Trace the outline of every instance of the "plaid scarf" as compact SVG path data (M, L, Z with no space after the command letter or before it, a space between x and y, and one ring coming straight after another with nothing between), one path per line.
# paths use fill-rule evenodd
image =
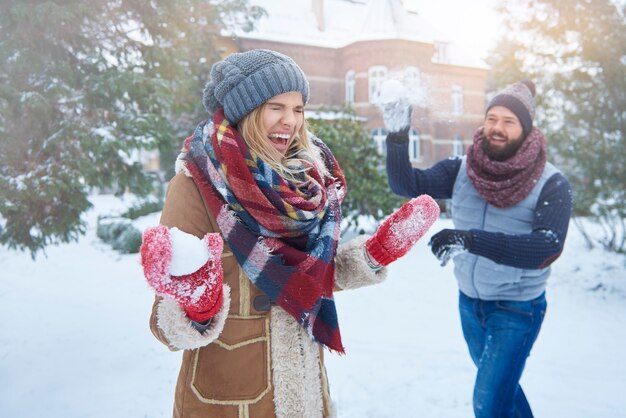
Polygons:
M473 145L468 149L467 158L467 174L479 194L492 205L499 208L507 208L515 205L527 197L543 173L546 161L546 144L544 136L537 128L533 128L515 155L504 161L491 160L484 152L482 148L483 134L483 129L479 128L475 134Z
M198 186L205 202L217 221L223 236L249 279L274 302L295 318L314 340L338 352L343 352L333 294L335 279L334 259L339 237L341 216L340 205L346 191L345 178L335 158L324 143L311 135L312 143L320 150L331 176L323 177L311 164L298 182L288 181L250 150L241 136L229 123L220 108L213 116L213 121L201 123L187 140L179 158Z

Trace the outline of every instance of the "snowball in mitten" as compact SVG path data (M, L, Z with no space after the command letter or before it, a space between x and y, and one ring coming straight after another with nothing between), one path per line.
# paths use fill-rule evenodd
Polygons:
M372 237L366 243L367 253L380 265L385 266L406 254L417 240L421 238L438 218L440 209L437 203L429 195L421 195L406 203L383 222Z
M192 235L181 231L177 228L168 228L162 225L153 228L149 228L144 232L141 248L141 261L147 281L155 290L157 294L174 299L180 304L191 319L198 322L204 322L216 315L223 303L223 275L220 258L223 248L223 241L219 233L208 233L202 240Z
M402 131L406 131L408 141L408 131L410 127L411 121L412 108L406 95L406 88L399 80L389 79L382 83L378 99L379 105L382 111L384 124L389 133L398 133Z

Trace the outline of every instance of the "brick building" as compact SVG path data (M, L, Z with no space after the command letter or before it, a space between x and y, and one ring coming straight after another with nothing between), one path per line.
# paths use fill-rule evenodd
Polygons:
M265 9L268 15L260 20L254 32L239 31L223 38L221 53L225 56L233 52L259 48L268 48L287 54L299 64L309 79L311 92L307 115L321 106L327 107L353 106L383 151L385 132L380 110L376 103L380 83L387 78L399 78L415 95L410 147L413 164L418 167L424 167L449 156L463 154L471 142L474 131L482 123L485 101L487 66L474 57L466 56L417 13L406 9L400 0L253 0L249 2Z

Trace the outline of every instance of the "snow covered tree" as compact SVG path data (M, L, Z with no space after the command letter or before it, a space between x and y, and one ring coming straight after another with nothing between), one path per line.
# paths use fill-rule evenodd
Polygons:
M504 18L505 34L491 58L497 84L501 86L524 77L532 79L537 85L537 122L547 135L551 156L566 173L573 187L575 215L591 216L602 226L604 233L600 243L608 250L622 252L626 251L626 189L623 182L626 177L626 146L624 137L626 130L626 16L626 4L609 0L510 0L500 3L499 11ZM581 230L583 224L575 223Z
M342 205L343 218L349 222L347 228L359 228L358 216L370 216L377 221L383 219L403 204L404 200L392 194L388 185L384 165L384 158L379 153L376 145L368 133L357 119L356 115L351 109L345 109L340 112L345 117L329 119L307 119L310 130L324 141L331 149L342 169L346 178L348 189L348 193Z
M134 156L139 149L170 149L172 141L180 145L182 124L199 109L199 94L217 55L214 40L219 33L230 25L250 26L263 12L260 8L248 6L247 0L208 1L194 0L114 0L14 1L0 0L0 159L0 244L30 252L33 256L48 245L76 240L87 228L80 215L90 207L88 195L93 188L114 188L118 194L128 191L144 196L150 189L150 180Z

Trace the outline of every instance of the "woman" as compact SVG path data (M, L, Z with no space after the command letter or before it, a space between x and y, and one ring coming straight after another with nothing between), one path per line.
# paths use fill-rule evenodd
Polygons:
M335 158L323 142L307 132L303 111L310 93L304 73L291 58L270 50L254 50L229 56L212 67L210 81L205 88L203 102L212 119L200 125L186 142L177 162L177 173L169 186L159 227L147 229L142 246L142 263L147 280L157 293L150 322L154 335L172 350L185 349L176 389L174 417L329 417L332 413L322 354L324 347L343 353L332 291L379 283L386 277L386 265L406 253L438 216L438 206L425 195L406 204L386 221L372 238L362 236L338 249L341 216L339 207L346 190L345 179Z

